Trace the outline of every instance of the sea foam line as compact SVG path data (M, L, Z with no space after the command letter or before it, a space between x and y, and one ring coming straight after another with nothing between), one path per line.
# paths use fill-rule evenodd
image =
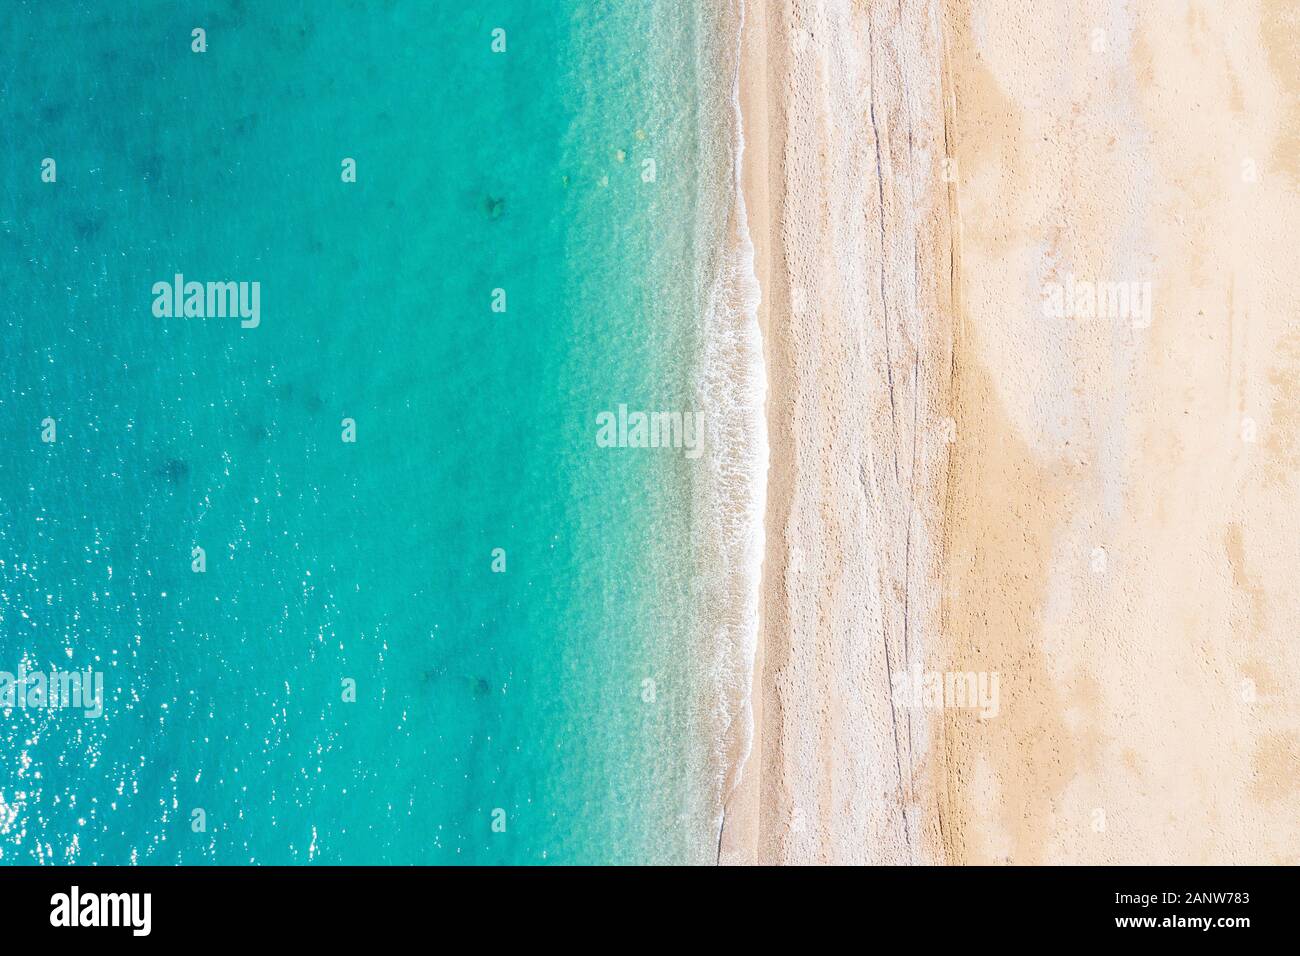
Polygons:
M767 378L758 312L762 297L742 185L744 140L740 88L745 2L738 0L731 91L734 137L731 176L733 226L711 287L705 321L700 390L704 406L713 410L714 429L708 459L711 530L718 549L721 618L713 620L714 727L719 731L715 756L717 803L712 827L720 841L725 804L734 791L753 744L754 725L751 696L760 625L760 604L765 537L764 525L769 451L766 420Z

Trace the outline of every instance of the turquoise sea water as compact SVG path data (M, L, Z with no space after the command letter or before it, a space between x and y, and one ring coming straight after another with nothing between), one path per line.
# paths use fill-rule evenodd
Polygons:
M726 213L725 91L715 75L714 45L728 40L690 0L280 3L7 3L0 18L0 671L97 668L106 678L104 717L27 707L0 711L0 863L550 863L702 861L710 856L709 692L698 646L699 467L674 450L596 449L594 417L600 410L693 408L708 283ZM220 318L155 318L151 287L182 272L189 281L260 281L260 327ZM206 29L207 52L191 52L192 28ZM343 158L356 159L357 182L341 181ZM57 181L41 182L43 158L57 161ZM206 549L206 572L191 571L193 547ZM341 441L343 418L356 420L356 443ZM492 573L494 548L505 549L506 573ZM490 49L496 27L506 30L506 53ZM506 312L490 309L496 288L506 290ZM55 420L56 441L41 441L44 419Z

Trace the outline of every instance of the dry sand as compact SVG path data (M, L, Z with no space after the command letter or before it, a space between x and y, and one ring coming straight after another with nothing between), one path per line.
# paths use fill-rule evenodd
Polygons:
M753 690L754 744L727 807L720 860L737 863L1300 863L1300 599L1292 582L1300 573L1300 269L1300 10L1292 0L1127 3L1119 0L748 0L743 45L744 182L763 298L770 456L762 632ZM890 695L894 675L922 671L998 674L998 714L912 707ZM1093 317L1044 314L1045 288L1149 281L1150 313Z

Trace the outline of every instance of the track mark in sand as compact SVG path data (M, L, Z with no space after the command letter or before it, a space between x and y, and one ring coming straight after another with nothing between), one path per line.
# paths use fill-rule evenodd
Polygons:
M875 107L875 92L876 86L874 36L868 15L868 68L870 76L869 118L872 127L876 162L876 178L879 213L877 224L880 243L879 282L882 310L882 322L884 333L887 380L894 440L892 444L895 479L900 480L897 446L898 430L895 388L892 365L892 354L885 268L887 243L885 225L886 208L883 190L884 174L880 129L877 121Z

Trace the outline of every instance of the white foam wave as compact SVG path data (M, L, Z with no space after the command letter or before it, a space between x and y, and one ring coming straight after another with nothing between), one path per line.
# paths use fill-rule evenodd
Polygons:
M721 831L723 805L738 781L739 772L751 750L754 730L750 697L759 636L761 575L765 544L764 519L769 451L766 418L767 379L758 311L761 297L741 180L744 148L740 91L740 54L744 15L744 0L739 1L730 77L734 144L730 180L732 203L730 227L709 293L704 319L704 345L698 386L699 400L710 423L704 517L707 541L700 566L710 570L711 613L706 622L713 698L711 721L715 735L714 757L716 805L713 833Z

